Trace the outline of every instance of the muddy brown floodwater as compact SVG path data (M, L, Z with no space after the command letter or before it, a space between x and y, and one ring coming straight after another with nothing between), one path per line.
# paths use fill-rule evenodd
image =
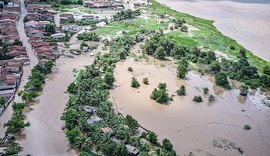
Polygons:
M185 81L176 79L175 69L169 65L161 67L159 62L155 65L146 61L137 62L130 58L124 62L118 62L114 73L116 78L115 86L110 95L115 104L115 108L123 114L129 114L135 117L142 126L157 133L160 139L169 138L173 144L177 153L182 155L191 152L196 155L209 155L211 154L220 156L231 155L242 155L236 150L224 150L213 146L213 140L219 140L218 138L229 140L244 151L244 155L255 156L253 155L269 156L270 150L270 121L269 117L270 108L263 105L260 100L265 96L256 91L254 95L249 95L247 99L239 98L239 90L235 89L228 91L216 86L211 82L214 78L206 76L201 76L194 72L189 72ZM167 105L162 105L157 103L150 99L150 95L153 90L161 82L166 83L168 91L170 95L176 95L176 91L181 85L185 85L187 90L187 96L182 97L176 96L172 99L174 100ZM216 103L208 103L207 95L203 95L202 87L208 87L210 93L216 96ZM138 90L130 87L130 80L134 75L142 85ZM192 98L196 95L202 95L204 103L193 103ZM142 84L142 79L147 76L151 85L146 85ZM253 128L250 130L244 130L243 128L246 123ZM133 73L128 72L127 69L129 66L133 68Z
M22 132L23 136L17 140L24 148L22 154L45 155L76 155L73 150L69 150L68 143L62 130L63 123L60 119L62 113L65 107L68 98L67 94L64 93L69 84L74 80L74 76L73 69L82 69L86 65L92 64L93 58L94 57L90 57L88 53L86 56L78 56L74 58L66 58L62 57L56 61L56 66L52 74L48 76L46 80L46 84L41 95L37 99L38 103L32 106L33 110L27 113L26 112L27 119L32 124L28 127Z

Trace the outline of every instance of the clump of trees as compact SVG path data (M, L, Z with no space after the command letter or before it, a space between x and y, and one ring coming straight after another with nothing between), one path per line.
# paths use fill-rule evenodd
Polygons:
M193 99L193 101L199 103L203 102L203 100L201 96L194 96Z
M135 88L139 88L140 86L139 82L138 81L135 77L132 77L131 83L131 87Z
M160 83L158 86L158 88L156 88L153 90L151 96L149 97L159 103L166 103L170 100L169 95L166 90L167 86L166 83Z
M140 15L141 13L141 11L139 9L134 11L133 11L129 9L127 10L123 10L119 12L115 15L114 14L113 19L117 21L126 19L130 19L135 18L135 17Z
M215 77L215 81L216 85L223 87L227 89L230 89L231 88L229 83L227 75L223 72L220 72L216 74Z
M186 94L186 90L185 86L182 85L178 91L177 89L177 95L180 96L185 96Z
M96 41L96 42L100 40L100 39L96 33L92 32L86 32L81 34L80 34L77 36L78 40L89 41Z

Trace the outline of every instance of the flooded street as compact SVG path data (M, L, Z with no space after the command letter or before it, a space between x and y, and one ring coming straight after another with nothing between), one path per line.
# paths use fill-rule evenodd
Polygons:
M38 62L38 61L33 51L32 47L28 41L26 34L24 30L24 24L23 20L27 13L26 8L25 10L24 0L20 0L21 4L21 15L18 21L17 22L17 27L20 38L23 44L26 48L28 57L29 57L30 63L31 64L23 66L23 73L21 79L20 85L18 87L17 92L21 90L23 90L25 84L27 83L29 75L31 74L31 70ZM4 135L4 131L3 127L4 123L8 121L11 117L13 111L11 105L11 103L5 110L3 114L0 117L0 137L3 137ZM15 99L14 97L14 102L22 102L21 98L16 94Z
M222 33L234 39L256 55L266 60L270 60L270 21L270 0L226 0L222 1L220 0L216 1L212 0L198 0L194 1L180 0L156 0L176 10L200 17L213 20L215 21L214 24Z
M69 84L74 80L74 76L73 69L82 69L86 65L91 64L94 58L87 55L85 56L79 56L72 59L62 57L56 61L56 67L51 75L50 74L46 80L46 84L43 90L42 95L37 98L38 103L31 107L34 109L25 115L32 125L23 131L23 138L19 140L24 148L23 154L29 154L38 155L41 153L48 155L75 155L74 151L69 151L68 144L66 140L65 135L61 129L63 123L60 119L62 113L65 107L68 98L67 94L64 93Z
M229 91L225 91L211 82L214 78L205 76L200 76L194 72L189 72L185 81L176 79L175 70L170 65L165 67L160 67L160 63L155 64L147 62L136 62L129 58L127 61L118 63L115 72L116 81L115 87L111 92L111 100L115 102L116 109L124 114L129 114L136 118L142 126L157 133L160 139L169 138L172 142L178 154L182 155L191 152L196 155L209 155L211 154L220 156L231 155L241 155L238 151L234 149L226 151L222 149L213 146L213 141L220 138L228 140L244 151L243 155L254 156L252 155L268 156L270 152L270 122L269 118L270 112L270 108L261 104L261 100L259 95L250 95L246 100L239 97L239 90L233 89ZM162 105L157 103L150 99L151 92L160 82L167 83L168 93L176 95L168 105ZM203 94L202 87L209 87L209 93L215 95L217 101L214 103L208 103L208 96ZM142 85L139 89L130 88L131 79L134 75ZM187 96L180 97L175 94L181 85L185 85L187 92ZM193 103L192 98L196 95L202 95L204 103ZM142 84L142 79L148 76L150 85L146 85ZM244 130L243 128L246 123L253 128L250 130ZM134 71L133 74L127 71L127 67L132 67Z

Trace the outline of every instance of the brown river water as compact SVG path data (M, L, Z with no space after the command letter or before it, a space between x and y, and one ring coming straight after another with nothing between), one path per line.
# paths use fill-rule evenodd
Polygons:
M270 112L270 108L262 105L260 101L262 96L257 91L254 95L250 95L247 99L238 96L240 90L234 89L227 91L213 84L213 77L201 76L194 72L189 72L185 81L176 79L175 68L167 64L165 68L160 65L164 63L157 62L155 66L153 61L147 62L136 62L132 59L128 59L127 61L118 63L115 72L116 81L115 87L111 92L111 99L115 104L115 108L123 114L129 114L135 117L142 126L157 133L160 139L169 138L178 154L183 155L187 155L191 152L196 155L209 155L211 154L220 156L231 155L241 155L238 151L234 150L223 151L225 150L213 146L213 140L217 138L223 138L229 140L234 143L244 151L244 155L255 156L253 155L269 156L270 150L270 122L269 118ZM182 97L176 96L172 99L174 100L167 105L162 105L157 103L150 99L151 92L160 82L167 83L168 93L176 95L176 91L181 85L185 85L187 90L187 96ZM216 103L208 103L207 95L203 95L202 87L208 87L210 93L216 96ZM138 90L130 87L131 79L134 75L142 85ZM193 103L192 98L196 95L202 95L204 103ZM141 83L144 77L148 77L151 85L145 85ZM242 129L245 124L249 124L252 128L250 131ZM133 68L133 73L128 72L127 69L129 66ZM235 86L239 86L238 82L234 82Z
M210 19L215 21L214 25L224 34L234 39L256 55L266 60L270 61L270 0L157 0L157 1L166 5L173 9L203 18Z

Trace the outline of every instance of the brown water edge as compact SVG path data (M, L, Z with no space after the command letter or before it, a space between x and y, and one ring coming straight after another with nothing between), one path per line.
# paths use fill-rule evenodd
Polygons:
M114 89L110 91L111 100L115 102L115 108L123 114L129 114L135 117L142 126L150 130L154 131L159 135L159 139L168 138L172 141L174 147L178 154L187 154L190 152L201 155L213 154L216 155L240 155L239 151L225 151L219 148L213 147L213 139L220 137L230 140L246 152L242 155L254 155L267 156L270 152L270 124L269 113L270 109L264 106L260 101L263 96L258 93L251 95L243 102L238 100L239 90L233 89L229 91L225 91L214 85L210 80L214 78L206 76L201 76L194 72L189 72L185 81L177 79L173 68L164 67L160 67L161 63L155 63L158 65L153 65L153 61L136 62L131 58L123 62L117 63L115 74L116 80ZM175 96L169 105L162 105L157 103L150 99L150 95L153 90L160 82L165 82L168 87L168 91L170 95L174 94L181 85L185 85L187 90L187 96L183 97ZM202 87L208 87L210 93L216 96L217 101L214 103L208 103L207 99L207 95L203 95ZM134 75L142 85L138 90L130 87L131 79ZM192 102L192 98L196 95L202 95L204 102L199 104ZM151 85L146 85L142 84L142 79L147 76ZM250 125L252 129L248 131L243 129L244 124ZM128 72L127 69L130 65L133 69L133 73Z
M22 133L22 137L19 138L18 141L24 148L22 154L45 155L76 155L76 153L68 147L68 143L62 130L61 129L64 123L60 119L62 113L64 109L68 99L68 95L64 93L69 84L74 80L74 76L73 69L82 69L86 65L92 64L94 58L89 56L89 54L85 54L85 56L77 56L74 58L68 58L62 57L56 61L56 66L52 74L48 76L46 80L46 84L40 96L36 99L37 103L32 106L33 110L26 114L27 120L29 120L31 124L30 127L25 128L25 129Z

